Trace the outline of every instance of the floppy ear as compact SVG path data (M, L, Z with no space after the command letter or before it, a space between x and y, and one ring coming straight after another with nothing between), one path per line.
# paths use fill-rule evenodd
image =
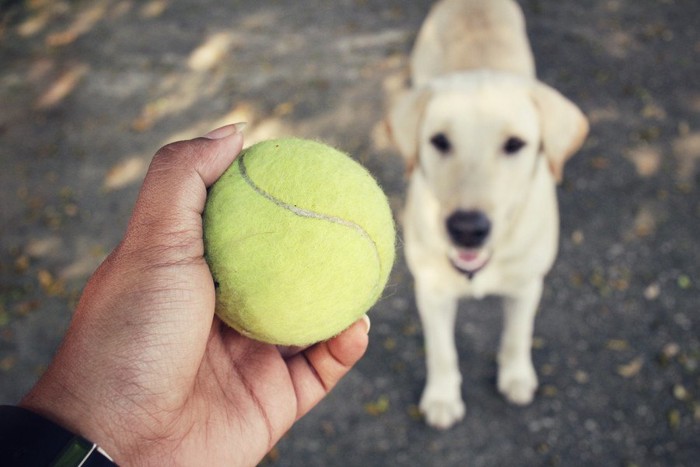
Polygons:
M589 131L588 120L577 106L554 89L547 85L539 82L535 85L533 92L534 101L539 110L542 129L542 137L543 151L548 161L552 172L557 182L561 181L565 162L581 147Z
M388 113L387 124L390 136L406 160L408 174L412 171L418 160L420 124L422 120L429 93L428 89L409 89L404 91L395 98L392 103Z

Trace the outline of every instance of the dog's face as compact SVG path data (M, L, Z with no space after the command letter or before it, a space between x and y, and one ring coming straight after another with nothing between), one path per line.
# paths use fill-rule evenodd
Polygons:
M535 179L536 172L548 161L554 178L559 175L564 162L579 146L587 131L586 120L577 108L554 91L530 80L500 74L471 73L440 78L425 89L409 93L391 115L392 134L407 158L412 169L419 172L438 207L436 220L443 240L449 258L455 267L472 275L487 264L495 246L507 236Z
M505 234L532 183L541 143L541 131L537 110L531 97L516 83L502 83L495 85L483 83L470 89L447 89L435 92L426 105L419 131L418 167L440 206L439 220L445 239L449 241L448 255L455 266L467 272L474 272L484 266L489 257L494 243Z

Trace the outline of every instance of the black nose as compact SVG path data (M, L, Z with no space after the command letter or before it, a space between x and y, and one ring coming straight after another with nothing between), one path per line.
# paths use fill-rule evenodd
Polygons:
M447 230L454 244L462 247L473 248L482 246L490 233L491 223L488 217L483 213L479 211L455 211L446 221Z

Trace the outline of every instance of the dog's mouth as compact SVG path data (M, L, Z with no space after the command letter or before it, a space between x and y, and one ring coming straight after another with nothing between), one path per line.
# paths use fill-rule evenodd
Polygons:
M485 248L469 248L453 247L448 254L451 263L457 270L465 274L471 278L478 272L486 266L491 258L491 254L489 250Z

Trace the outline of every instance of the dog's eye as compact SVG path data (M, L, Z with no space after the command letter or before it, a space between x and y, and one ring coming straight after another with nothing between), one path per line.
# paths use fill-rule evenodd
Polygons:
M437 150L443 154L449 153L452 147L451 143L448 137L443 133L438 133L431 137L430 142Z
M513 155L522 149L526 144L523 140L517 137L510 137L505 143L503 147L504 152L508 155Z

